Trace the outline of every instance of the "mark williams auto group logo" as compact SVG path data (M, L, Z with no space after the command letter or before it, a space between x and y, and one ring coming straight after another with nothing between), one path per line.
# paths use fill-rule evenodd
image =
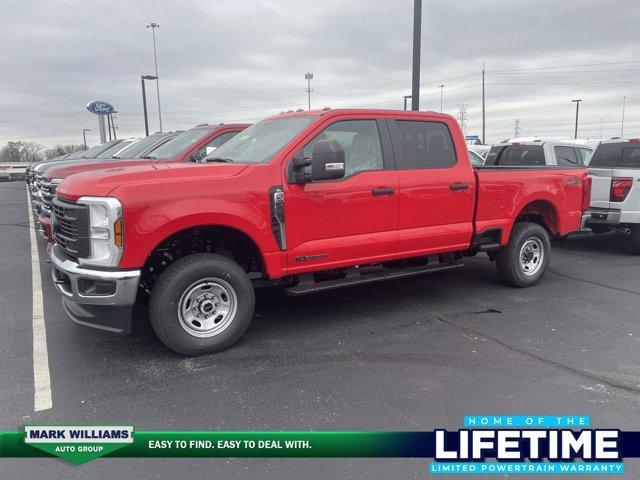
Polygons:
M469 416L465 418L465 428L451 433L444 430L435 430L436 462L430 463L430 474L530 474L624 474L624 466L621 460L620 431L611 429L590 429L590 416ZM497 461L486 461L493 458Z
M77 464L82 464L133 443L133 426L25 426L25 443L53 455Z

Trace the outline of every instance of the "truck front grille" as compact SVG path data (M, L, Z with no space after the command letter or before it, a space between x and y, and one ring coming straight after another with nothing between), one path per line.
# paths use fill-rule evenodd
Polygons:
M64 201L54 196L51 203L52 229L53 237L63 250L69 255L76 258L86 258L90 256L89 228L89 207L85 205L81 205Z

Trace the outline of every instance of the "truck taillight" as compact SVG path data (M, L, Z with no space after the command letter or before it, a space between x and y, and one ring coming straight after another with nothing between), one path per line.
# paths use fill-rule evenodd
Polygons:
M613 177L611 181L610 194L610 202L623 202L626 198L633 185L633 178L623 177Z
M584 176L582 179L582 210L584 212L589 210L591 198L592 186L592 178L588 176Z

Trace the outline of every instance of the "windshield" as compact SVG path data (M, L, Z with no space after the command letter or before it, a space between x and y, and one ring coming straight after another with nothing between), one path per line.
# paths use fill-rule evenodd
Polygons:
M71 159L75 159L80 158L88 151L84 150L79 150L81 151L74 152L65 156L60 157L60 158Z
M95 158L102 152L108 149L116 143L112 141L107 143L101 144L93 147L83 152L83 154L78 158L86 158L91 159Z
M96 158L101 159L111 158L111 157L124 148L133 142L130 139L125 141L121 141L99 154L98 154Z
M270 160L292 139L315 120L318 116L296 116L287 118L263 120L251 126L234 137L203 159L203 162L221 160L242 163L264 163Z
M138 158L138 155L159 141L159 139L163 137L163 134L154 134L150 136L142 139L131 144L123 150L117 153L117 155L113 158L124 159L133 159Z
M206 128L196 128L181 133L149 154L146 158L149 158L161 160L170 160L178 155L198 142L204 137L210 133L212 129Z

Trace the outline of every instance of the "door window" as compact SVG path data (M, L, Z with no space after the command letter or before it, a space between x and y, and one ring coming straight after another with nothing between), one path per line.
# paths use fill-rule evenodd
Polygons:
M321 132L303 148L302 155L307 158L311 158L315 143L319 140L335 140L340 144L345 153L345 177L349 176L362 171L377 170L383 170L383 161L381 143L376 120L347 120L334 123Z
M579 165L582 166L588 166L593 155L593 150L588 149L584 148L575 148L576 154L578 155L579 161Z
M554 146L554 152L556 157L556 161L558 166L570 166L574 167L578 166L578 161L575 154L573 147L563 146Z
M395 124L399 135L401 152L402 152L399 168L404 169L445 168L455 165L457 161L452 139L449 130L445 124L440 122L396 120Z

